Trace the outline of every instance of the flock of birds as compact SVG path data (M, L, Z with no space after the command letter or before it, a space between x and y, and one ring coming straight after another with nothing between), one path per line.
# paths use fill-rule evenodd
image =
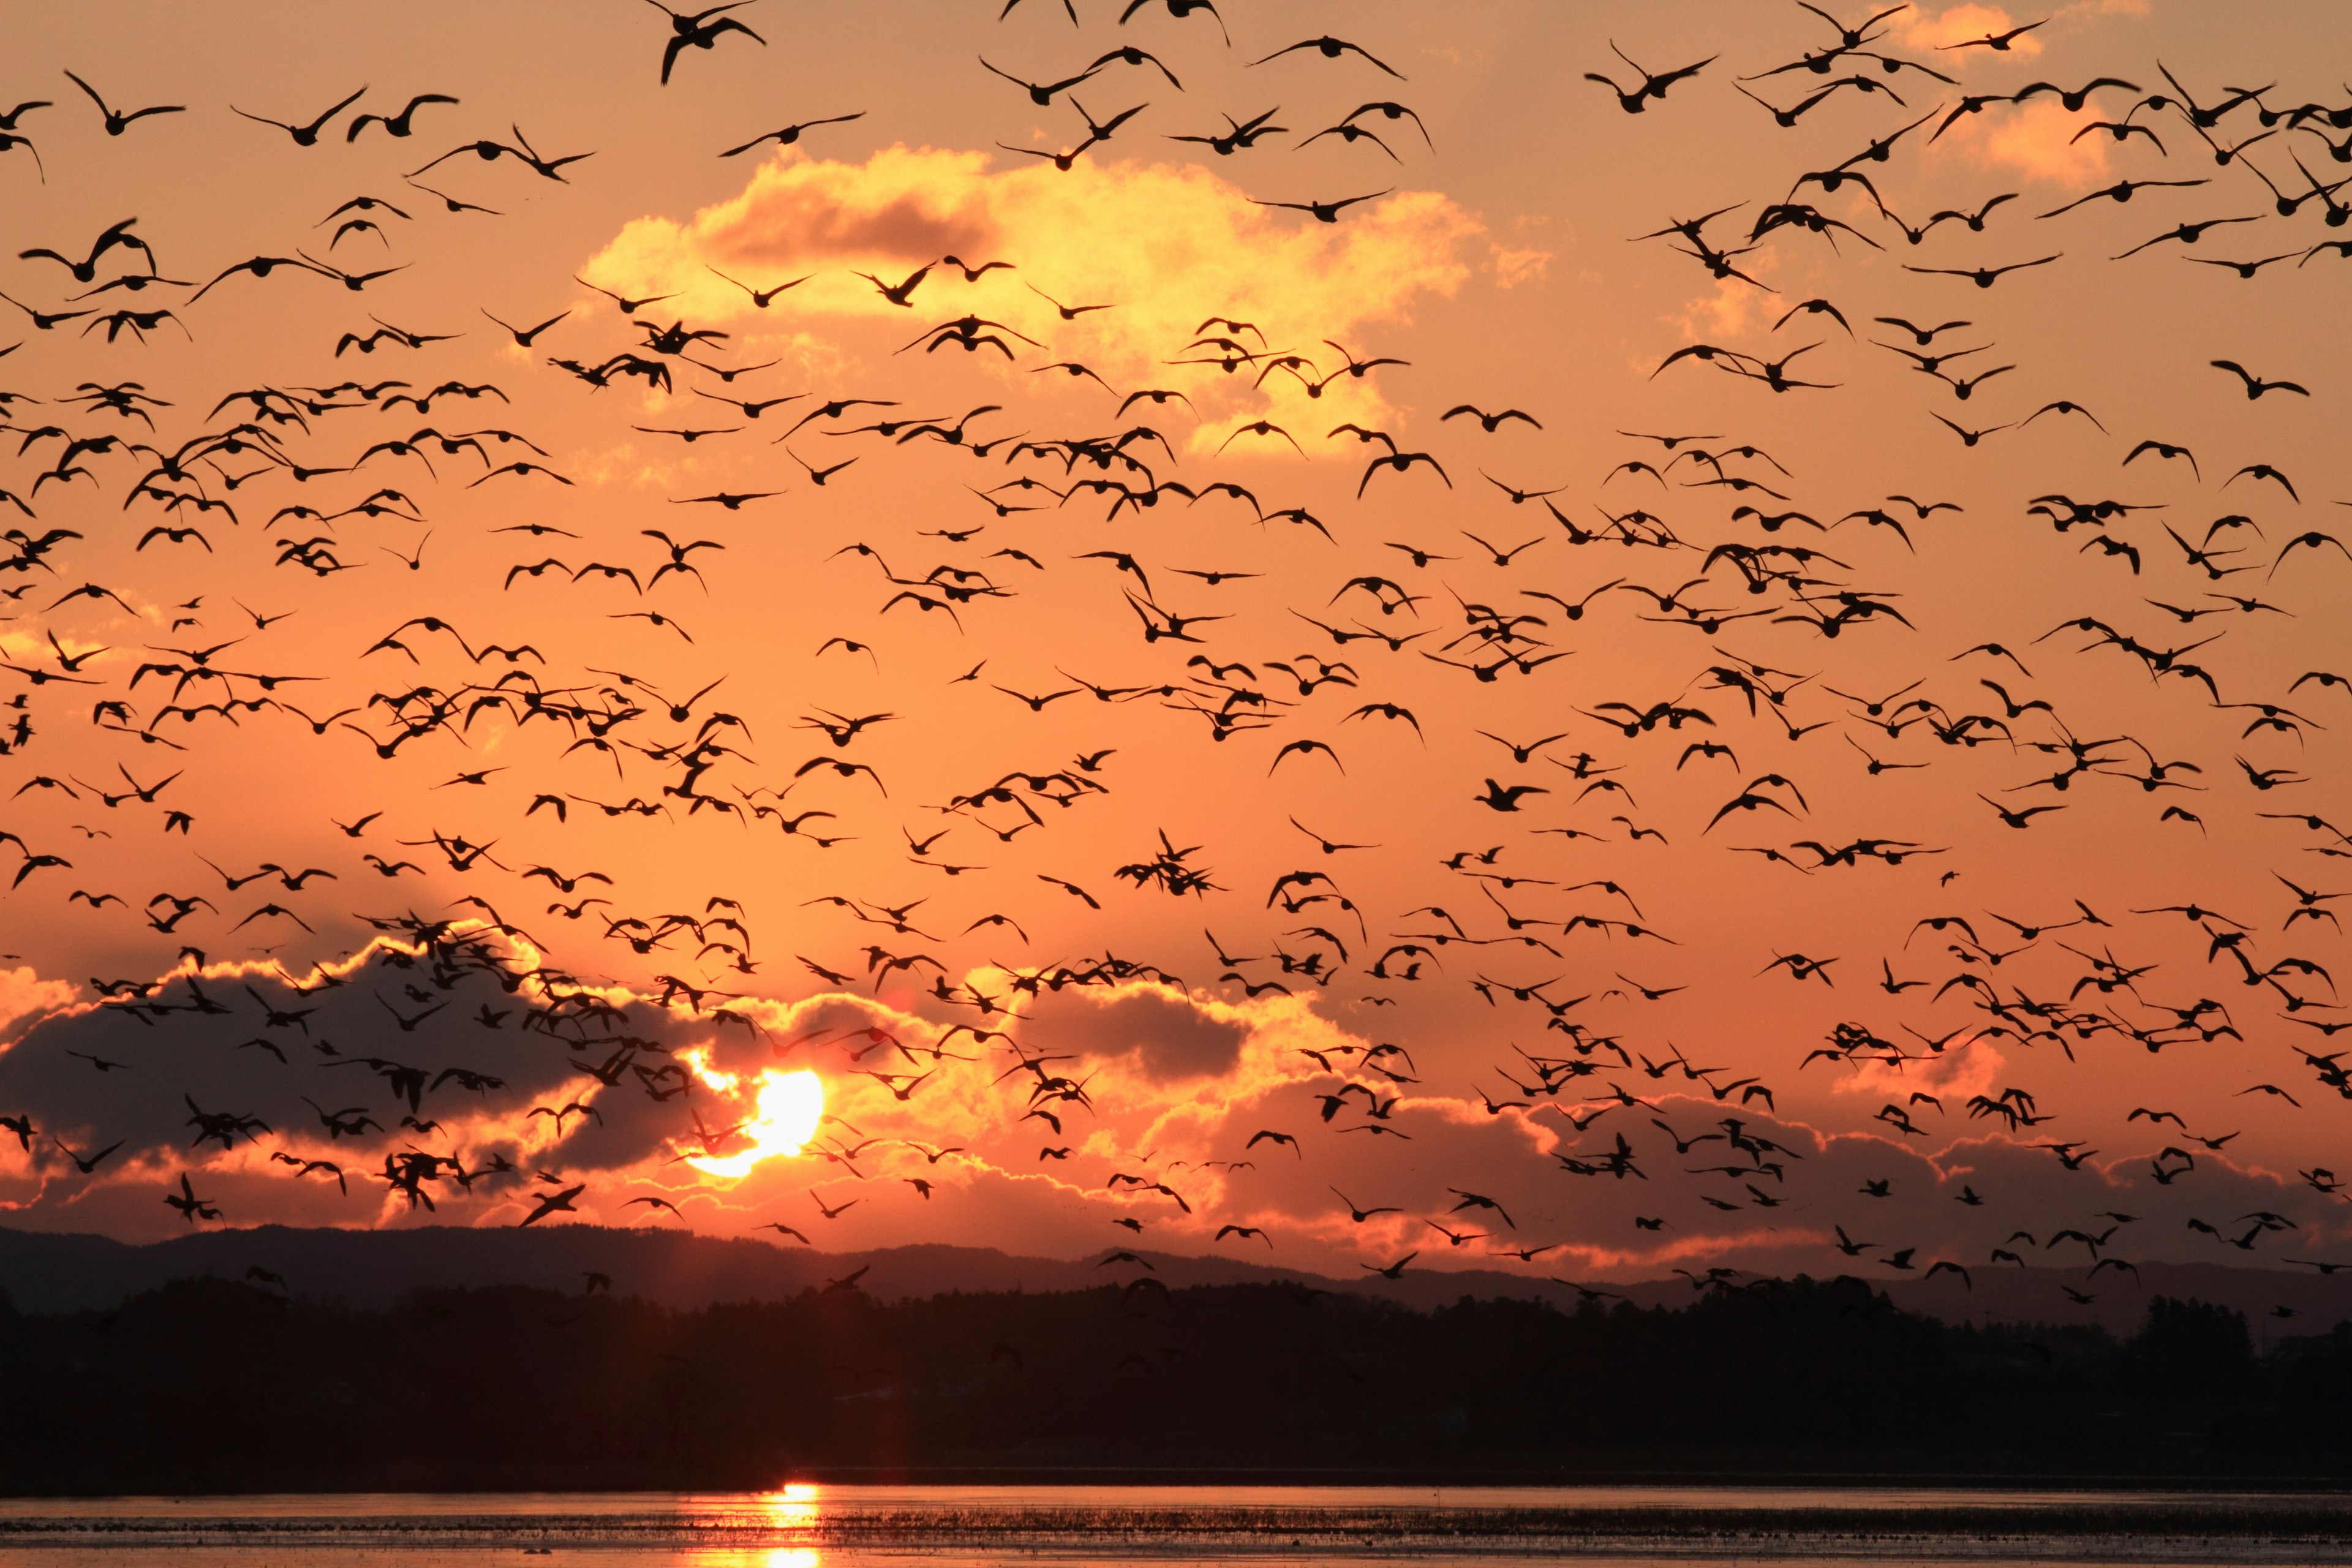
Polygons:
M2352 679L2312 668L2279 689L2249 689L2218 661L2231 626L2324 611L2351 560L2314 474L2109 426L2049 387L1982 415L2032 375L1953 301L2002 300L2029 269L2086 264L2069 231L2107 203L2216 215L2170 225L2125 253L2175 249L2250 281L2352 256L2352 102L2302 101L2273 86L2189 87L2168 68L1962 93L1955 56L2015 56L2043 22L1906 53L1906 5L1847 23L1809 4L1796 57L1730 85L1793 128L1828 106L1890 100L1895 120L1847 156L1769 193L1637 237L1813 339L1769 357L1694 341L1664 355L1654 378L1728 375L1762 398L1830 392L1807 358L1841 338L1937 383L1938 438L1998 450L2044 421L2116 447L2116 489L2163 476L2233 510L2192 521L2189 504L2046 493L2025 512L2112 572L2112 600L2017 645L1922 650L1902 595L1882 584L1960 505L1934 496L1801 500L1796 475L1751 441L1687 429L1623 433L1623 458L1589 493L1496 474L1545 409L1492 405L1469 388L1417 431L1260 416L1202 440L1191 426L1204 382L1246 379L1310 410L1327 389L1395 379L1406 359L1325 342L1303 347L1209 302L1165 385L1121 389L1079 359L1055 357L1051 331L1125 302L1064 299L1021 257L925 258L908 270L862 274L927 367L961 358L977 387L969 413L911 416L887 377L787 392L728 332L614 290L542 318L482 307L541 381L622 418L654 446L777 442L771 484L671 497L617 538L570 527L572 479L551 447L509 426L522 394L427 369L453 336L368 318L283 381L167 397L130 364L155 338L197 340L216 291L338 286L360 312L404 262L352 267L346 246L395 249L405 227L510 220L457 174L571 186L593 152L541 153L519 126L447 145L469 105L437 91L376 103L365 89L306 119L227 107L284 134L292 156L401 153L404 185L368 184L320 220L324 243L282 244L230 265L181 254L135 217L14 247L5 307L61 372L0 387L8 942L37 955L69 909L113 922L102 943L156 952L164 974L96 979L75 1007L33 1028L5 1059L74 1058L78 1118L64 1109L0 1118L45 1192L100 1178L126 1143L189 1223L231 1219L192 1151L349 1192L372 1176L394 1213L484 1190L526 1225L577 1212L591 1184L567 1159L634 1111L664 1119L666 1149L722 1161L753 1135L681 1043L716 1038L817 1064L835 1107L802 1157L873 1180L858 1161L930 1200L971 1149L859 1131L942 1098L1045 1132L1034 1167L1114 1201L1112 1224L1276 1246L1280 1225L1251 1206L1240 1171L1345 1139L1414 1160L1414 1112L1454 1092L1412 1049L1368 1039L1296 1051L1267 1106L1288 1117L1223 1152L1220 1205L1178 1185L1178 1165L1106 1154L1082 1130L1098 1066L1024 1044L1024 1017L1059 992L1342 998L1379 1007L1430 989L1550 1043L1512 1049L1464 1104L1556 1135L1546 1166L1618 1188L1696 1176L1697 1190L1562 1256L1699 1237L1723 1215L1796 1206L1836 1267L1952 1276L2084 1253L2084 1303L2118 1273L2131 1214L2016 1214L1990 1258L1863 1238L1893 1179L1809 1192L1806 1142L1779 1119L1775 1093L1815 1062L1895 1070L1993 1041L2076 1054L2228 1045L2240 1092L2320 1116L2352 1098L2351 1025L2314 943L2341 937L2335 862L2352 858L2322 781L2293 759ZM845 630L816 646L796 727L806 758L766 768L678 606L757 592L721 569L733 532L856 466L954 457L966 521L894 539L874 525L837 553L868 583L879 619L947 623L980 662L926 697L908 685L884 711L821 701L824 673L892 650ZM1640 887L1580 872L1586 840L1761 858L1790 876L1852 879L1886 934L1871 959L1780 950L1764 980L1941 1005L1891 1032L1853 1022L1769 1067L1702 1065L1623 1018L1685 988L1625 974L1637 953L1664 956ZM939 801L896 794L866 756L919 702L1134 711L1211 743L1263 749L1265 798L1255 805L1303 837L1269 890L1215 881L1214 848L1164 833L1093 883L1007 863L1118 793L1117 747L993 773ZM1049 151L999 143L1066 172L1111 146L1139 155L1142 104L1097 121L1076 95L1129 78L1181 94L1182 50L1340 84L1331 114L1284 127L1278 108L1171 136L1216 160L1331 142L1362 159L1363 187L1261 203L1308 223L1346 223L1405 180L1434 131L1390 50L1327 35L1239 48L1273 21L1203 0L1009 0L1114 31L1072 67L975 65L1084 126ZM1933 838L1814 825L1801 759L1843 776L2015 759L1977 792L1989 834L2147 805L2137 832L2150 858L2230 814L2264 818L2285 837L2273 906L1994 913L1951 887L1965 855ZM1409 734L1454 759L1497 840L1447 855L1417 909L1380 909L1350 892L1355 856L1276 801L1285 776L1321 769L1337 789L1350 733ZM622 883L509 847L574 816L675 833L697 816L797 855L782 874L857 933L825 960L757 950L749 910L726 895L683 912L632 903ZM512 640L478 637L439 614L352 628L349 664L297 668L269 654L307 586L363 572L434 581L432 508L484 489L513 548L489 600L556 595L567 618ZM1915 221L1890 206L1892 160L2002 104L2128 105L2081 130L2165 176L2126 180L2035 215L1992 194ZM255 843L249 826L206 837L207 752L263 747L298 781L307 747L453 775L416 799L373 799L331 811L350 856L331 867ZM93 66L0 114L0 177L62 177L90 137L167 138L203 106L110 102ZM1436 1173L1447 1197L1431 1213L1330 1191L1399 1256L1362 1266L1391 1279L1440 1242L1542 1272L1492 1169ZM2231 756L2186 757L2038 693L2033 665L2105 660L2162 699L2243 721ZM1005 959L1116 896L1279 921L1228 950L1172 936L1162 961ZM1204 609L1263 572L1179 564L1146 525L1175 515L1234 524L1214 536L1312 539L1332 566L1293 584L1286 631ZM1125 668L1039 689L979 658L1001 601L1110 594L1133 638L1066 651L1063 668ZM1952 1104L1918 1089L1876 1112L1878 1135L1901 1145L1941 1125L2000 1133L2079 1172L2101 1152L2030 1088L2003 1085ZM1911 298L1865 310L1847 297L1786 298L1760 277L1776 244L1925 255L1929 237L1983 237L1990 255L1906 265ZM1696 634L1704 649L1640 694L1598 692L1559 662L1627 619ZM701 53L766 47L752 0L647 26L648 91L689 79ZM2337 1220L2269 1206L2187 1221L2220 1258L2308 1258ZM2189 1192L2240 1151L2212 1123L2142 1105L2156 1149L2127 1174ZM1664 117L1728 72L1715 58L1661 72L1619 63L1587 78L1632 115ZM171 1042L199 1026L251 1037L223 1055L309 1113L211 1109L220 1069ZM124 1078L168 1078L194 1137L179 1153L147 1130L111 1131L102 1107ZM1005 415L1008 376L1093 384L1092 427L1051 434ZM824 852L845 841L904 838L900 883L855 897L826 891ZM1273 458L1318 448L1351 454L1335 506L1282 504ZM1664 774L1719 774L1722 799L1702 820L1661 823L1636 797ZM2275 407L2333 389L2218 357L2215 387ZM291 964L220 951L257 939L307 952L350 930L353 900L376 933L359 952ZM1408 486L1426 523L1415 538L1364 531L1345 509ZM438 826L511 768L529 785L518 822ZM2189 926L2211 978L2132 956L2138 932ZM1018 279L1034 304L1017 322L960 309L957 289ZM757 310L787 313L804 279L722 277ZM1398 671L1444 669L1452 712L1398 700ZM786 125L718 154L791 148L857 112ZM1136 531L1056 560L1056 518ZM196 557L233 564L235 595L174 591ZM775 1005L814 994L823 1021L792 1038ZM2326 1205L2352 1193L2324 1165L2296 1182ZM325 1036L394 1030L382 1055L338 1048ZM567 351L565 337L599 322L628 345ZM1746 954L1685 955L1742 985ZM1808 658L1728 651L1751 632ZM914 572L891 562L916 549L948 557ZM1720 1289L1741 1277L1723 1265L1688 1277Z

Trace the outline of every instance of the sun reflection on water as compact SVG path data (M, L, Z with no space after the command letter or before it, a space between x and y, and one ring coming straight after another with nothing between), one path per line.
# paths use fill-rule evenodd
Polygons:
M820 1522L823 1498L818 1485L795 1482L735 1502L726 1510L737 1528L746 1527L772 1538L806 1541ZM793 1544L714 1552L680 1560L700 1568L823 1568L824 1553L814 1545Z
M761 1500L774 1528L781 1531L800 1532L814 1528L820 1517L822 1499L819 1487L811 1483L788 1483ZM770 1549L763 1560L762 1568L820 1568L821 1555L814 1547L793 1546Z

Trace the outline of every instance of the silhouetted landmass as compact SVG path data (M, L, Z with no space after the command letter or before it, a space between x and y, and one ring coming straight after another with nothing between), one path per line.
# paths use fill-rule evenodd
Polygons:
M223 1279L178 1280L110 1311L0 1319L0 1360L18 1416L0 1436L0 1476L19 1493L758 1488L796 1476L919 1479L1176 1474L1549 1480L1743 1475L2352 1478L2352 1321L2258 1349L2242 1314L2160 1298L2128 1340L2096 1327L1957 1326L1903 1311L1859 1279L1772 1281L1699 1294L1676 1309L1468 1300L1432 1311L1284 1283L1165 1289L1149 1275L1130 1284L1043 1294L961 1293L884 1302L848 1283L774 1301L676 1309L637 1298L510 1286L418 1291L390 1308L343 1307Z
M951 1291L1077 1290L1139 1269L1102 1268L1112 1248L1074 1259L1011 1255L992 1248L930 1244L840 1252L697 1234L664 1225L628 1228L568 1224L524 1229L435 1226L385 1229L207 1227L156 1243L131 1244L95 1235L0 1229L0 1289L24 1312L106 1310L171 1280L206 1275L240 1280L255 1266L283 1277L293 1294L365 1307L388 1306L414 1289L515 1284L571 1291L588 1270L608 1274L619 1292L675 1308L786 1297L863 1268L862 1289L886 1301ZM1971 1280L1893 1276L1874 1281L1898 1307L1947 1321L2097 1323L2122 1336L2135 1331L2154 1295L2192 1298L2240 1310L2269 1334L2303 1331L2352 1315L2352 1269L2335 1273L2146 1260L2135 1279L2116 1272L2087 1279L2082 1268L1976 1268ZM1578 1290L1548 1277L1558 1269L1442 1268L1418 1263L1393 1280L1366 1272L1338 1278L1240 1257L1187 1255L1132 1247L1170 1286L1286 1282L1367 1295L1428 1311L1469 1296L1534 1299L1573 1309ZM1640 1306L1683 1305L1694 1292L1688 1279L1676 1277L1607 1286Z

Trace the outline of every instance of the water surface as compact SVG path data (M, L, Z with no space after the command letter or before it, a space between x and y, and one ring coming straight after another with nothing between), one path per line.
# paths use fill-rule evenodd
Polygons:
M0 1563L79 1568L166 1563L208 1568L488 1568L493 1564L692 1565L696 1568L992 1568L1004 1563L1482 1563L1498 1559L1664 1565L1734 1562L1947 1564L2028 1562L2352 1564L2352 1494L2046 1491L1918 1488L1591 1487L1584 1488L865 1486L795 1485L761 1494L366 1494L172 1499L0 1500Z

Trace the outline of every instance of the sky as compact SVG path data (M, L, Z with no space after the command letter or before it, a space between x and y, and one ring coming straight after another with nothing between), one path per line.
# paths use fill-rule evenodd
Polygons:
M662 77L667 18L605 3L384 12L97 4L26 18L0 80L9 258L0 259L1 555L0 1016L0 1202L9 1224L152 1239L196 1225L654 1224L838 1249L940 1240L1074 1258L1123 1244L1326 1268L1499 1267L1575 1279L2067 1263L2095 1295L2151 1257L2273 1264L2352 1257L2340 1021L2349 552L2340 441L2348 123L2339 8L2283 3L2256 28L2167 0L1909 6L1832 25L1798 5L1342 5L749 4Z

